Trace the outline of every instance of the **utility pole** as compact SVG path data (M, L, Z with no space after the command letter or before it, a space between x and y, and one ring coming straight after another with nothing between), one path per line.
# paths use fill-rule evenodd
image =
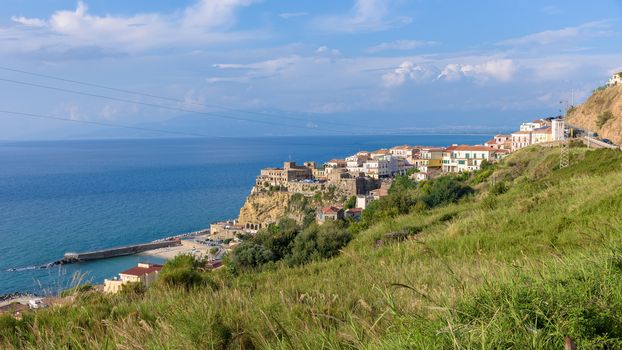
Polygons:
M567 100L563 100L559 103L564 105L565 109L564 114L561 120L554 120L553 123L556 123L555 132L553 136L555 139L559 141L560 147L560 169L567 168L570 164L570 157L569 142L565 132L565 122L563 119L567 113L570 107ZM574 99L574 96L571 97Z

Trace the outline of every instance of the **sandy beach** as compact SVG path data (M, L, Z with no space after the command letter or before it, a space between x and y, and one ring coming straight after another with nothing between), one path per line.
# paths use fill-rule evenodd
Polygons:
M167 260L173 259L175 256L183 254L190 254L194 255L198 258L202 258L207 255L212 247L202 244L198 243L193 240L187 240L183 239L180 246L170 247L151 250L140 253L140 255L146 255L158 257ZM210 236L198 236L195 238L204 239Z

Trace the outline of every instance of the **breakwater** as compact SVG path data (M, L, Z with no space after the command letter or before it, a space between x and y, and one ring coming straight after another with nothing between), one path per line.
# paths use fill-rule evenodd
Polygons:
M95 251L81 253L71 252L65 253L63 259L59 261L62 264L70 263L103 259L136 254L150 250L175 246L181 245L180 239L171 239L173 240L168 240L118 247Z

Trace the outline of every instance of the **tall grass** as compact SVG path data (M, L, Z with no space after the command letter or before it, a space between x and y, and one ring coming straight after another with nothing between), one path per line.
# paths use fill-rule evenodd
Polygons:
M210 272L210 278L219 288L198 287L178 288L161 285L151 288L144 295L108 296L93 292L81 293L73 305L28 314L19 322L0 317L0 340L5 348L202 349L327 349L542 348L562 348L564 336L571 336L581 348L619 348L622 331L622 221L622 152L574 149L570 168L557 169L558 155L556 149L530 148L513 155L497 167L493 174L477 185L478 193L454 204L413 213L380 223L358 234L337 257L296 267L278 263L258 273L245 273L232 277L224 270ZM386 232L414 232L405 240L387 239ZM504 191L489 191L493 179L506 183Z

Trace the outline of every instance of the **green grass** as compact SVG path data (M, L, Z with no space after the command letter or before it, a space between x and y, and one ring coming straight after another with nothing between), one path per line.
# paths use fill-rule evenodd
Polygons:
M380 223L358 234L337 257L292 268L276 263L259 272L230 277L224 269L210 275L216 287L194 287L188 291L159 285L140 295L106 296L92 292L81 293L73 305L26 314L21 322L0 318L0 342L2 348L207 349L292 349L416 349L563 348L563 336L571 336L580 348L621 348L622 344L622 176L622 151L572 149L571 167L558 170L558 149L530 147L513 155L498 165L493 173L475 180L477 193L451 205L415 212ZM403 241L387 239L385 233L403 231L420 232ZM504 191L490 191L494 181L506 184Z

